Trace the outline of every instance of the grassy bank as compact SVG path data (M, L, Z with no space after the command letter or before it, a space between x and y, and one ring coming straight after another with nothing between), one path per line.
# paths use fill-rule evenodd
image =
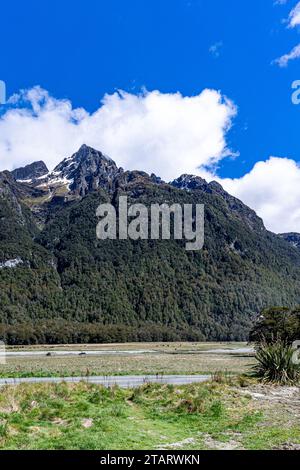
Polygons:
M7 386L1 389L0 402L0 448L5 449L185 449L268 449L287 444L300 444L300 431L297 415L282 404L279 410L274 401L255 400L252 388L244 388L237 384L211 383L184 386L146 385L136 390L125 390L114 387L109 389L83 383L77 384L39 384L15 386Z

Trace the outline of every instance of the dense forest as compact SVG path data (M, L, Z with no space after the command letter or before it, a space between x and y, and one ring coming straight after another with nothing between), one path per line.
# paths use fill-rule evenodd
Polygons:
M45 343L198 340L245 340L259 311L272 305L300 305L300 251L280 237L265 230L263 223L251 210L225 192L219 185L195 178L190 180L191 187L182 189L181 180L166 184L155 178L139 172L118 173L114 185L95 185L83 195L76 194L76 188L66 196L60 189L50 201L45 202L38 189L17 182L10 173L0 173L0 338L11 344ZM96 209L101 202L110 202L116 206L120 195L126 195L129 202L141 202L147 206L153 203L205 204L205 245L201 251L189 252L185 250L185 241L166 240L162 241L96 240ZM89 166L85 165L85 174L80 176L90 182Z

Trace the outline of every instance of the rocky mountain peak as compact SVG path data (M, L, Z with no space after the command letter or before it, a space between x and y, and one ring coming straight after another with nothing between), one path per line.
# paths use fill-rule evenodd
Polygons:
M40 178L47 175L49 171L46 165L43 161L38 161L33 163L32 163L24 167L18 168L12 171L11 173L16 180L23 181L31 181L35 179Z
M300 233L299 233L291 232L293 233L288 233L280 234L279 236L296 248L300 249Z
M31 187L36 191L41 191L42 195L38 194L38 198L48 206L59 205L76 198L80 198L100 188L112 194L118 188L139 193L138 186L145 187L152 184L160 186L165 184L159 177L140 171L125 171L117 166L115 162L100 151L84 144L71 156L66 158L49 174L41 175L41 173L48 171L45 165L41 162L30 165L31 170L36 169L35 173L29 173L26 169L17 175L22 181L21 186L27 187L27 193ZM265 230L262 220L257 216L255 212L245 205L241 201L227 193L219 183L215 181L209 183L199 176L184 174L169 184L177 189L199 193L199 201L201 201L203 193L218 197L225 211L246 223L251 230ZM24 184L33 174L39 175L28 184Z
M202 189L201 190L208 188L208 183L202 178L198 176L193 175L183 174L178 178L171 182L171 185L179 189L188 190Z
M115 176L123 170L118 168L114 161L101 152L83 144L78 151L70 157L64 159L54 170L50 176L50 182L63 182L67 184L70 191L80 196L84 196L90 191L98 189L100 187L107 190L111 190Z

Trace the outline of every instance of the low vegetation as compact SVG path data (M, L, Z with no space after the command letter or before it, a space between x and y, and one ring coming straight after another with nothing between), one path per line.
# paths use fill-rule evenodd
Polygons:
M300 340L300 307L295 308L279 307L271 307L263 311L255 325L253 327L250 333L250 340L258 345L261 344L272 344L280 342L286 345L290 345L295 341Z
M256 357L257 363L254 367L254 372L256 376L266 383L289 384L295 384L299 382L300 376L300 366L294 362L294 353L295 351L293 347L286 345L278 340L275 344L261 344L257 350Z
M32 356L8 356L6 365L0 365L0 377L20 377L79 376L84 377L90 375L161 375L176 374L180 375L209 374L219 371L227 372L228 374L235 375L249 372L254 362L254 358L247 354L235 354L213 353L208 352L217 349L234 349L246 347L246 343L183 343L137 343L105 345L87 345L49 346L36 346L26 347L26 351L33 352ZM56 356L54 351L59 350L64 351L80 351L99 350L99 356L90 356L85 354L68 356ZM38 351L44 351L44 356L38 356L34 355ZM8 351L17 351L16 347L9 347ZM20 351L25 350L21 346Z
M263 311L258 321L254 326L250 334L251 341L255 341L256 347L256 359L257 363L253 369L254 374L264 382L268 383L283 384L298 384L300 377L300 366L295 359L295 349L292 343L300 338L300 308L292 309L281 307L282 308L275 307Z
M265 406L252 399L247 390L234 383L229 383L219 376L217 382L185 386L155 385L146 384L140 388L132 390L125 390L115 387L109 389L85 383L75 384L38 384L3 387L0 399L0 449L97 449L101 450L114 449L256 449L280 447L288 443L295 445L300 444L300 429L293 415L281 411L279 416L276 407Z

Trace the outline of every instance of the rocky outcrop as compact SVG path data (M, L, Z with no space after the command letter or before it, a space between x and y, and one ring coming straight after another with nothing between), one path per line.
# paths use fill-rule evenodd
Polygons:
M114 161L100 152L86 145L82 145L78 152L70 157L64 159L54 170L49 178L49 182L59 182L66 183L70 191L75 194L82 197L88 193L97 189L100 188L110 191L113 189L115 177L123 172L123 170L118 168Z
M48 174L48 169L44 162L43 161L39 161L14 170L11 173L16 180L25 181L31 182L33 180L44 176Z
M296 248L300 249L300 234L298 233L292 232L294 233L290 233L280 234L280 237L287 241L289 243Z

